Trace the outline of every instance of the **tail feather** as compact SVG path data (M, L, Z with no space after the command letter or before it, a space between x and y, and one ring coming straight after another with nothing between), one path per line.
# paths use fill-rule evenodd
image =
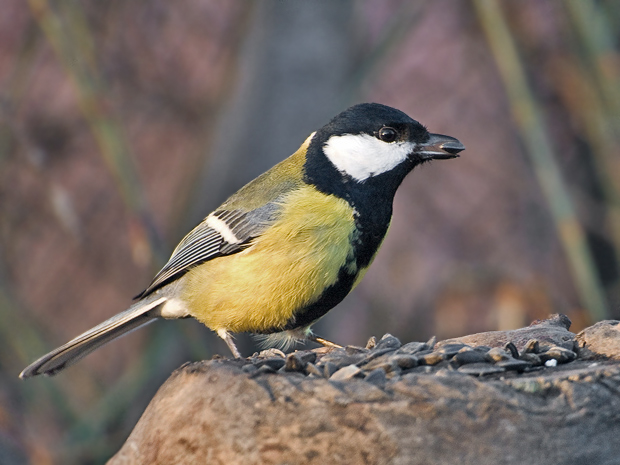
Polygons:
M125 311L114 316L80 335L37 360L20 372L19 378L26 378L42 374L53 375L76 362L93 351L110 341L123 335L137 328L153 321L159 315L152 311L166 301L165 296L156 299L137 302Z

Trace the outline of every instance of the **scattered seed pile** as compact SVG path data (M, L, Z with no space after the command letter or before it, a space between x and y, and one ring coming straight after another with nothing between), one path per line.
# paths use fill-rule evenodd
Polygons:
M510 372L527 372L570 362L577 358L577 352L560 346L544 344L535 339L530 339L520 353L514 343L510 342L503 348L492 348L488 346L474 346L463 343L449 343L438 346L434 337L427 342L412 342L402 345L398 338L386 333L378 342L373 336L364 348L351 346L326 352L322 349L294 352L287 355L276 349L272 349L256 354L245 361L242 370L253 376L278 372L296 372L317 378L325 378L335 381L343 381L353 378L361 378L371 383L382 385L389 380L396 380L402 375L410 373L421 373L432 374L442 370L451 370L474 376L482 376Z

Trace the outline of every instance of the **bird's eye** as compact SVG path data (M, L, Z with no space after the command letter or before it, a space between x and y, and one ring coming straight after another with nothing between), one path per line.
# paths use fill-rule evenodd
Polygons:
M388 127L384 127L378 131L378 138L383 141L388 143L393 142L397 139L398 135L398 133L394 128Z

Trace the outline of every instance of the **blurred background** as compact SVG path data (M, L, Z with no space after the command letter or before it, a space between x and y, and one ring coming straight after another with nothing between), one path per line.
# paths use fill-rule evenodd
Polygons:
M619 317L620 185L620 3L613 0L435 1L380 0L248 1L188 0L98 1L0 0L0 437L0 464L98 464L117 452L160 384L182 363L229 353L222 341L195 321L158 322L98 351L59 376L21 381L16 376L31 361L126 307L148 283L184 234L236 189L293 152L310 133L351 104L372 100L399 108L434 131L459 138L467 147L461 158L421 166L406 179L396 198L392 227L383 248L361 285L315 327L319 334L343 344L364 345L369 336L390 332L405 341L452 337L479 331L516 328L558 311L572 318L574 332L600 319ZM256 351L251 337L238 337L243 354Z

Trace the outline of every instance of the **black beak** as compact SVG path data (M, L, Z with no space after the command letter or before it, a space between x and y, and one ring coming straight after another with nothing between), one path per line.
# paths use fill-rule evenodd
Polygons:
M418 148L415 153L426 159L449 159L458 157L459 152L463 151L465 147L460 141L455 138L449 136L438 134L430 134L429 140Z

